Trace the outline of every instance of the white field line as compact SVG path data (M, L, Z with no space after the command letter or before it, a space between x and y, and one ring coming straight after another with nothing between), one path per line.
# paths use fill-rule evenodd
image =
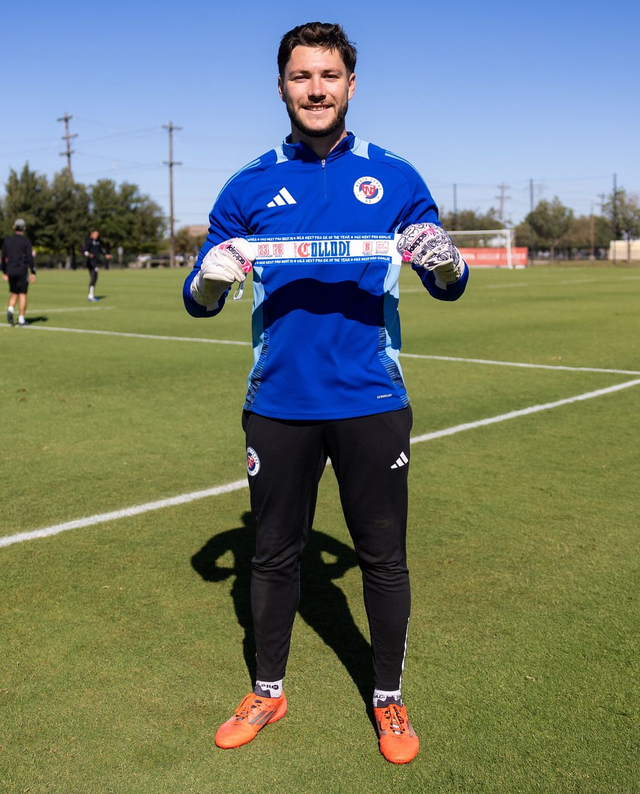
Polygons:
M232 492L247 487L247 480L243 479L225 485L139 505L72 521L36 530L24 532L0 538L0 547L35 539L43 538L58 534L69 530L83 528L97 524L146 513L167 507L186 504L200 499Z
M640 375L639 371L599 368L579 367L574 367L559 365L529 364L530 363L509 362L479 359L420 354L400 353L401 357L419 359L469 363L535 369L588 372L612 374L617 374Z
M47 331L109 336L155 340L187 342L195 342L228 345L251 346L251 342L228 340L221 340L206 338L196 338L156 335L88 329L80 329L56 327L45 327L32 325L29 330L38 331ZM1 329L6 326L0 326Z
M111 310L115 308L114 306L104 306L102 307L93 306L89 307L58 308L43 308L35 307L30 309L30 314L43 313L55 313L78 312L84 312L88 311L93 312L103 310Z
M609 374L619 374L640 375L640 371L599 368L577 367L499 361L479 359L418 354L400 353L400 357L419 359L444 361L537 369L591 372ZM242 346L251 346L250 342L242 341L156 335L99 330L63 328L59 327L35 327L31 330L77 333L153 340L187 342ZM10 327L0 325L0 329Z
M566 285L597 283L606 283L602 280L590 278L588 279L577 279L563 280L559 282L551 281L544 284L538 281L538 286L549 286L553 287L555 284ZM483 288L488 289L513 288L530 286L530 283L524 282L519 283L512 283L487 285ZM620 280L625 280L621 278Z
M463 424L415 437L411 439L411 444L419 443L455 434L462 431L476 428L516 418L578 402L588 400L635 386L640 385L640 379L626 382L594 391L552 402L533 406L477 421Z
M484 288L489 289L510 288L527 287L530 285L525 282L522 283L516 283L502 284L488 285Z
M78 529L149 512L167 507L180 505L201 499L228 493L248 487L245 479L209 489L185 494L68 522L0 538L0 548L30 540L48 537L73 529ZM559 407L599 397L639 385L640 379L605 388L549 403L541 404L476 421L462 424L414 437L410 440L412 445L456 434L465 431Z

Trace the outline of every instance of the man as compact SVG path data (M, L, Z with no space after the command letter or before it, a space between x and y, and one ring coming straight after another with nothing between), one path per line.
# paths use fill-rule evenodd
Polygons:
M85 243L83 251L84 255L87 259L87 264L90 274L88 300L96 303L99 299L95 297L95 286L97 282L99 269L100 264L112 258L100 241L100 231L94 228L91 232Z
M13 326L16 301L19 306L18 326L26 326L25 314L27 306L27 295L29 283L34 283L36 279L36 272L31 244L26 235L26 222L20 218L14 222L13 228L15 233L4 240L1 251L2 273L2 278L9 283L10 296L7 312L7 322Z
M300 559L312 525L319 480L329 458L339 483L341 503L362 572L374 667L373 703L382 754L394 764L413 760L420 746L400 694L410 607L409 577L406 562L407 478L412 415L399 363L398 281L400 266L392 260L393 233L400 233L398 249L434 298L454 301L465 289L469 271L438 221L437 208L423 180L408 162L347 132L345 118L355 87L356 50L340 26L315 22L297 27L283 36L278 53L278 89L291 121L291 132L282 145L253 161L227 182L211 210L209 235L182 290L187 311L195 317L213 317L221 311L231 285L243 282L253 263L253 330L254 358L243 412L251 503L256 525L256 551L252 563L251 601L256 643L257 680L255 688L216 733L215 742L221 748L237 747L253 739L263 726L283 718L288 708L282 685L299 593ZM331 252L324 260L305 257L312 251ZM293 258L276 258L286 248Z

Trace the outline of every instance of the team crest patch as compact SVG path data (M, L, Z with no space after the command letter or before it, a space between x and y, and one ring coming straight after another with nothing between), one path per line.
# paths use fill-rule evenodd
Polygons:
M249 476L256 476L259 471L261 466L259 457L255 450L251 447L247 447L247 469Z
M369 176L365 176L357 180L354 185L354 194L359 201L366 204L376 204L382 199L384 191L383 186L379 180Z

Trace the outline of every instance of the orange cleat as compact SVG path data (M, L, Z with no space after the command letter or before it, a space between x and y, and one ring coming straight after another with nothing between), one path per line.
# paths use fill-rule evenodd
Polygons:
M407 763L414 759L419 749L419 740L408 720L406 706L400 706L396 702L381 708L374 708L375 717L378 729L380 750L384 757L392 763L399 764Z
M239 747L253 740L261 728L284 717L287 711L287 702L284 693L278 698L266 698L250 693L245 697L236 710L233 716L221 725L215 736L215 743L219 748L228 749Z

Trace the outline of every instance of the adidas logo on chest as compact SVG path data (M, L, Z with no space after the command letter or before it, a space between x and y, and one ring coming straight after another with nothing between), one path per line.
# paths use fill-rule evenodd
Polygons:
M279 190L279 191L267 205L270 208L280 207L288 205L295 205L297 202L285 186Z

